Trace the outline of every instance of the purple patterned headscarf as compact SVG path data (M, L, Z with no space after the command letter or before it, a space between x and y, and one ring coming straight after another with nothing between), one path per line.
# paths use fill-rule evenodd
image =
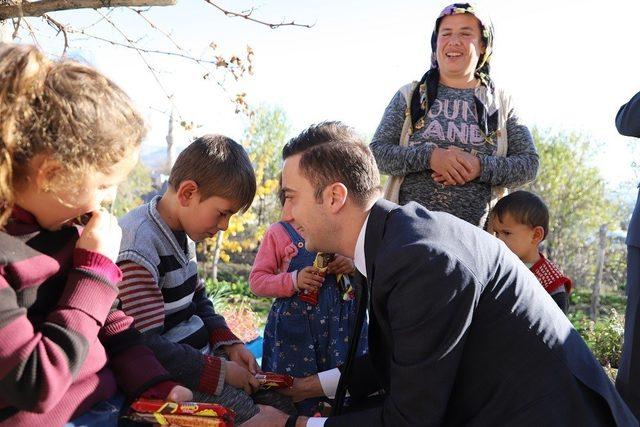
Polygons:
M480 128L488 140L496 132L498 112L494 99L494 85L489 75L490 68L489 63L492 52L494 33L493 26L489 18L479 12L478 8L470 3L454 3L444 8L437 19L431 38L432 55L431 60L431 68L424 74L412 96L409 109L412 119L412 132L424 126L426 114L437 97L438 86L440 78L437 60L437 38L439 27L443 18L447 16L465 13L473 15L480 23L481 36L485 49L476 66L475 75L480 81L480 86L475 89L475 103Z
M431 68L438 68L436 49L438 31L443 18L447 16L455 15L464 13L473 15L480 22L481 37L485 48L484 52L480 58L476 67L476 76L485 81L484 77L489 76L489 64L492 52L494 33L493 26L489 18L480 12L475 4L469 3L454 3L444 8L438 17L431 37L431 46L432 50L431 61Z

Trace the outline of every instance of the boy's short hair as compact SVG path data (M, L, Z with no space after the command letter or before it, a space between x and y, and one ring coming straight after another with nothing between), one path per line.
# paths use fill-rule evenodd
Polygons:
M309 180L315 191L316 200L320 201L322 197L322 192L327 185L336 182L341 182L347 187L349 194L358 205L362 206L380 190L380 177L375 159L369 148L357 134L349 127L338 121L320 123L309 127L299 135L291 139L284 147L282 152L283 160L301 153L300 166L301 173Z
M509 214L513 219L519 223L527 225L533 228L539 226L543 228L544 232L543 240L547 236L549 225L549 212L547 207L543 200L537 195L531 192L520 190L509 194L498 201L492 211L492 215L497 217L501 222L504 215Z
M252 165L246 152L242 146L230 138L220 135L209 134L197 138L179 154L171 170L168 182L174 190L177 190L181 183L187 180L192 180L197 183L202 201L214 196L240 202L240 210L245 211L250 207L256 192L256 179Z

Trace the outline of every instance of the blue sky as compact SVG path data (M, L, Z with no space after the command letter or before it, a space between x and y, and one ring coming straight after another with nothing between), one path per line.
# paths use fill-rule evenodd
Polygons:
M225 53L243 53L247 44L255 50L255 75L229 90L246 91L251 104L270 104L282 107L287 113L294 133L315 122L329 119L345 121L367 136L374 132L384 109L399 86L422 75L428 65L430 50L428 42L435 18L446 2L432 1L322 0L303 1L219 2L223 6L236 11L256 6L255 17L273 22L290 21L315 24L312 29L284 27L275 30L239 19L227 18L201 0L179 0L177 6L156 8L148 12L149 19L172 34L175 40L196 54L207 52L207 45L214 40ZM522 119L529 125L563 131L581 132L602 143L602 150L594 161L611 184L634 179L629 165L634 156L634 140L619 136L615 131L614 118L618 108L640 89L640 58L637 52L637 18L640 14L640 1L622 0L608 3L589 0L517 2L502 0L487 0L478 3L492 18L496 31L495 53L492 62L492 77L513 94ZM235 115L226 95L216 85L201 79L202 68L172 58L151 57L183 118L202 125L197 132L218 132L240 139L247 120ZM151 131L146 145L159 146L164 144L169 104L144 65L134 52L92 41L73 40L74 54L80 55L114 79L128 91L149 120ZM110 14L125 32L145 46L161 46L167 42L153 33L145 22L131 11L121 10ZM78 28L98 20L100 16L94 11L56 13L58 19ZM90 29L95 32L119 37L107 23L101 22ZM50 37L41 43L55 53L57 44L49 30ZM189 135L179 134L186 142Z

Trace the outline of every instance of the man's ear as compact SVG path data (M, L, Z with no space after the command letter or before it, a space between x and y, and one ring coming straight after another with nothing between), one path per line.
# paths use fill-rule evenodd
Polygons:
M535 244L539 244L543 241L545 237L544 228L541 226L535 226L533 230L533 241Z
M180 183L176 191L176 195L181 206L183 207L187 207L199 199L199 190L198 186L196 182L192 180L185 180Z
M325 190L323 195L332 213L336 213L346 204L348 193L348 191L345 185L339 182L335 182L337 183L330 184Z

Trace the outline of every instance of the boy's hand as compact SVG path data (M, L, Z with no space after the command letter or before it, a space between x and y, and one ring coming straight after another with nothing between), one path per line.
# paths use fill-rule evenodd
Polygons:
M321 287L325 277L312 266L307 266L297 272L297 288L300 290L304 290L317 291L319 287Z
M91 213L91 218L84 228L80 237L76 243L75 247L102 254L115 262L119 253L122 233L121 229L116 218L105 210L100 209Z
M329 263L327 267L327 273L332 274L352 274L355 270L355 266L353 262L350 258L337 254L336 253L334 260Z
M177 385L170 391L166 398L167 401L178 402L187 402L193 400L193 395L192 391L182 386Z
M258 380L249 371L233 361L225 361L226 367L226 371L225 382L233 387L244 390L247 394L251 394L257 390L260 386Z
M255 375L257 373L258 369L257 363L253 355L244 344L237 343L234 344L223 346L223 348L229 359L230 360L238 364L242 367L246 369L250 372Z

